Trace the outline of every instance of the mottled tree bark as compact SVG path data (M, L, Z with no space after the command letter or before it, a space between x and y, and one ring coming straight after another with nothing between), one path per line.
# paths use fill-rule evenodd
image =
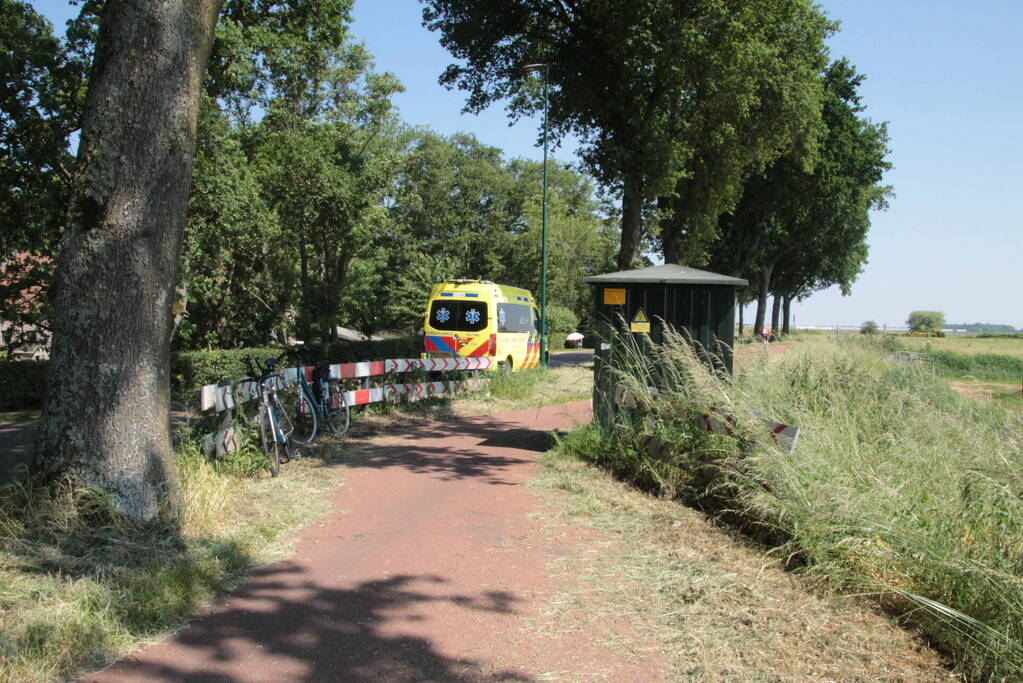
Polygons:
M783 299L783 334L788 335L790 332L790 327L792 296L786 294Z
M144 521L176 511L177 473L170 441L169 408L169 346L176 281L192 171L199 96L221 0L109 0L104 7L85 107L67 226L61 243L48 393L36 447L34 469L50 478L65 477L74 485L107 491L116 507L132 520Z
M622 270L632 269L634 261L639 257L642 237L642 210L644 199L642 178L630 176L625 179L623 192L622 209L622 224L620 249L617 259L617 266Z
M754 325L754 335L761 335L765 324L767 301L774 264L770 264L762 267L760 271L760 283L758 291L756 315Z
M772 339L776 338L779 336L781 305L781 295L775 294L772 300L771 327L771 335Z
M660 222L662 254L666 264L675 264L679 262L678 240L680 229L679 212L672 209L674 203L672 199L666 197L658 198L658 209L669 215Z

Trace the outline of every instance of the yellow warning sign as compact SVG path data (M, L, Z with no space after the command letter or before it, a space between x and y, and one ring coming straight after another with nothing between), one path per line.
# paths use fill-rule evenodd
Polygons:
M630 323L630 330L634 333L650 333L650 322L642 308L639 308Z
M625 305L626 301L626 290L619 288L605 288L603 303L606 305Z

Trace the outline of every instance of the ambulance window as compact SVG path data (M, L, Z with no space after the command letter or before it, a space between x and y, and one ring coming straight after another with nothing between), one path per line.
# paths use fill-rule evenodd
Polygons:
M457 329L461 331L479 331L488 328L487 311L487 303L480 301L467 300L460 302L461 306Z
M504 333L525 333L530 331L530 325L531 321L529 307L521 304L500 303L498 306L498 331Z
M429 324L433 329L449 331L478 331L486 329L488 325L487 312L487 303L482 301L451 299L447 300L441 299L431 303Z

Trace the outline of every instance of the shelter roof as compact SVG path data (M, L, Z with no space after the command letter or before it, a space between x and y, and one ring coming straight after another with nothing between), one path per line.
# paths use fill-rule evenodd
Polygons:
M629 284L684 284L707 285L726 285L740 287L748 286L747 280L674 264L662 265L591 276L583 280L590 284L620 283Z

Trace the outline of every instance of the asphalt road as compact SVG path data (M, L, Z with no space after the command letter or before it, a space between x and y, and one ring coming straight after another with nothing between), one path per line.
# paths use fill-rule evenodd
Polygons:
M580 350L559 351L550 353L550 367L555 368L573 366L585 366L591 364L593 360L593 353L592 349L582 349Z
M333 512L302 532L293 557L255 570L250 580L206 610L187 628L159 645L148 647L83 680L109 683L143 681L426 681L664 680L663 663L655 648L639 654L599 636L600 628L546 634L532 627L551 606L559 586L548 565L592 546L595 532L578 526L548 527L538 516L542 504L524 484L534 476L534 457L550 447L552 430L566 430L589 419L589 401L495 415L410 425L399 434L348 447L352 464L333 500Z

